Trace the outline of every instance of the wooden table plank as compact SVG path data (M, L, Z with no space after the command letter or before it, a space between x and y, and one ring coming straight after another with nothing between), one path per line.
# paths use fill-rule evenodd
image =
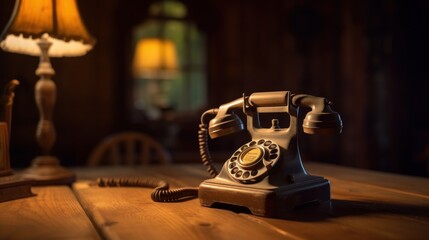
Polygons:
M329 179L335 178L336 179L347 180L355 182L364 183L374 186L378 186L387 188L393 191L394 190L402 192L410 192L429 196L428 178L401 175L389 173L374 171L353 168L321 163L310 162L304 164L305 167L310 174L323 176Z
M255 219L276 227L280 230L290 233L299 238L311 238L315 236L322 236L338 238L349 238L351 232L354 239L373 238L395 238L399 236L406 236L412 239L418 239L424 237L429 227L429 196L424 194L429 183L429 179L411 177L368 171L358 170L356 177L353 169L338 167L321 164L312 164L310 168L314 168L314 174L321 174L317 170L323 169L326 177L331 179L332 197L332 206L331 213L316 215L311 208L301 213L295 213L300 218L291 220L283 219L268 219L246 214L241 214L251 219ZM199 169L180 166L178 171L164 173L179 179L181 178L179 172L187 176L188 183L195 184L200 177L204 176ZM412 186L411 190L402 183L406 183ZM381 184L377 179L379 173ZM194 180L189 179L194 175ZM342 180L346 178L351 180ZM395 185L396 182L401 184Z
M387 191L379 187L373 187L363 184L338 180L332 181L332 209L330 213L326 215L314 215L309 208L309 213L304 210L300 218L296 219L274 219L262 218L251 215L246 215L246 217L253 218L266 222L288 232L292 232L297 236L308 239L317 236L323 236L323 238L350 239L425 239L429 228L429 199L424 197L395 192Z
M69 187L65 186L52 186L50 187L33 187L32 190L37 196L0 203L0 239L99 239L99 236L92 224Z
M238 217L235 213L225 210L206 208L200 206L198 199L176 203L154 203L150 198L151 189L141 188L106 188L92 187L88 184L84 182L80 182L74 185L74 190L88 214L93 220L99 230L106 239L218 239L242 239L246 238L257 239L265 239L268 235L270 239L293 239L293 236L284 232L276 231L254 221L250 221L245 218Z
M135 214L129 218L135 218L139 222L148 220L146 230L150 232L150 223L153 219L157 219L156 227L165 217L175 223L167 231L178 232L179 236L190 234L197 239L204 232L198 227L198 223L210 224L226 230L218 232L217 239L228 236L243 239L243 236L234 235L235 231L223 222L230 221L235 225L244 224L258 232L262 228L270 231L269 235L274 233L280 237L294 239L330 238L341 239L395 239L399 238L422 239L426 237L429 227L429 195L425 193L429 183L428 179L416 178L331 166L320 164L309 164L307 168L310 173L323 176L331 180L332 196L332 208L330 213L318 214L311 208L298 211L294 216L287 219L273 219L259 217L244 213L236 214L227 210L205 208L200 206L197 199L188 202L156 204L152 203L149 197L151 190L147 189L97 190L97 188L79 187L78 193L88 206L95 203L104 207L94 206L86 209L106 217L101 223L117 222L117 215L122 211L126 214ZM92 178L96 175L123 176L146 176L157 177L169 181L173 187L186 186L197 186L200 182L209 177L202 165L172 165L165 167L119 168L111 169L107 168L94 171L86 170L80 173L82 177ZM104 227L113 233L125 234L123 227ZM115 215L109 209L110 202L106 202L105 198L115 198L115 204ZM194 214L195 218L180 219L181 212L185 215ZM134 229L127 230L135 234L141 224L134 223ZM131 201L127 195L138 195L137 199ZM129 212L128 208L134 209L139 213ZM140 202L144 207L135 207ZM123 223L123 217L119 217L119 222ZM252 236L263 237L252 232ZM95 191L102 191L97 194L91 193ZM159 216L153 212L162 212ZM100 195L99 199L93 195ZM223 221L218 223L220 217ZM191 232L187 227L193 228ZM210 233L207 238L211 239Z

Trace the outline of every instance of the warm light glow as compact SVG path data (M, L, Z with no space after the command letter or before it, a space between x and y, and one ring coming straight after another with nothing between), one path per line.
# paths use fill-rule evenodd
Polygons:
M137 44L134 57L133 66L134 74L139 77L147 78L152 79L171 79L177 72L177 60L176 49L174 44L171 40L154 38L141 39Z
M40 50L36 43L40 39L43 34L47 33L52 44L48 54L53 57L72 56L81 56L87 53L92 47L95 41L89 34L84 25L80 17L75 0L56 0L54 5L52 0L21 0L16 2L13 15L7 27L1 37L0 45L3 50L13 52L36 56L40 55Z

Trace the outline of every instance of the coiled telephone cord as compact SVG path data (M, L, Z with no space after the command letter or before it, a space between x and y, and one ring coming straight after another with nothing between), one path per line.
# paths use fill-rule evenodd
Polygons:
M198 197L198 188L192 188L190 187L173 189L169 189L169 185L166 181L143 177L141 178L98 178L97 181L98 186L103 187L136 187L155 188L151 195L152 200L156 202L176 202ZM202 162L207 168L208 173L213 177L217 176L218 172L209 153L208 144L208 133L207 124L205 124L205 117L209 114L216 114L219 109L210 109L202 114L201 119L201 123L199 126L198 136L199 150Z
M123 186L128 187L140 187L155 188L151 195L152 200L156 202L175 202L193 198L198 196L198 188L187 188L169 189L169 184L164 181L151 178L98 178L97 180L98 186L103 187L119 187Z
M201 158L203 165L207 167L207 171L210 175L213 178L217 176L218 172L216 168L213 163L209 150L208 145L208 128L206 123L205 125L205 117L210 114L212 115L217 114L218 110L216 107L215 109L211 109L204 112L201 117L201 123L199 126L198 136L199 150Z

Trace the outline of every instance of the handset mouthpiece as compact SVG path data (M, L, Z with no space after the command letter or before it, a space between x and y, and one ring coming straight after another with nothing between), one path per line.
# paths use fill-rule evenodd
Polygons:
M220 137L234 133L240 131L244 129L244 126L241 120L236 114L232 113L233 114L226 114L219 117L217 116L210 121L208 131L209 129L209 134L212 139Z
M232 111L233 109L242 108L243 106L243 98L240 98L225 104L221 105L218 110L217 114L209 123L208 132L209 130L209 135L212 139L220 137L234 133L243 130L244 126L241 119L234 113Z

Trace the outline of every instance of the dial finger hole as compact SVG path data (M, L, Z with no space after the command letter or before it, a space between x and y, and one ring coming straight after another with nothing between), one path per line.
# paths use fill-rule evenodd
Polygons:
M271 149L270 152L272 154L279 152L278 151L278 149Z
M269 149L274 149L278 146L275 144L271 144L269 147Z
M231 168L231 169L235 167L236 165L236 163L234 162L229 164L229 168Z

